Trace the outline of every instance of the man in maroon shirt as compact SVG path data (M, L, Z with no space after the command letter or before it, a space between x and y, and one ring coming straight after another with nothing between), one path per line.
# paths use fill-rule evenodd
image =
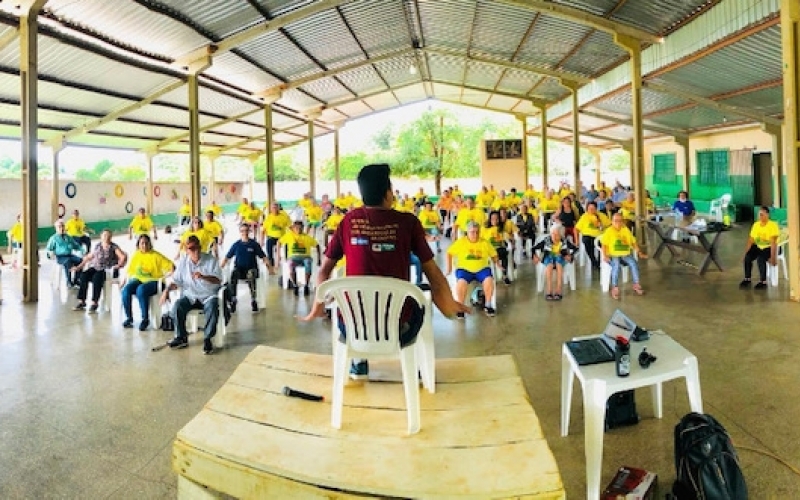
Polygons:
M358 182L364 206L348 211L331 239L318 274L318 284L327 281L338 260L346 256L346 276L381 276L398 278L407 281L409 277L410 256L412 252L418 256L430 284L434 304L448 318L455 317L457 312L469 313L470 309L454 299L445 277L435 262L420 222L413 214L399 212L393 209L394 196L390 179L390 167L386 164L374 164L363 167L358 176ZM405 346L414 342L423 322L423 312L414 301L408 301L401 315L401 344ZM351 378L367 378L368 368L366 360L353 360ZM316 302L305 320L324 315L324 303Z

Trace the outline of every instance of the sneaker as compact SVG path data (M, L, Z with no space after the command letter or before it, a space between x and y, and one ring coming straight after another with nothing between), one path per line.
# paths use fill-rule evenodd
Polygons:
M98 311L98 305L96 304L94 304L90 306L88 312L90 314L96 314Z
M229 306L231 314L236 312L237 300L234 296L233 300L232 298Z
M297 296L299 296L299 288L297 287L292 287L294 295Z
M465 319L465 313L463 312L459 312L456 314L456 318L461 320Z
M551 301L555 299L554 298L553 294L547 294L545 297L545 298L547 301Z
M496 314L496 312L494 308L490 307L485 307L485 311L486 315L490 317L494 317Z
M132 328L134 325L133 321L130 319L126 319L123 323L123 328Z
M559 301L563 299L563 298L562 294L558 293L557 293L553 295L553 300Z
M203 351L205 355L211 355L213 352L214 348L211 339L204 339L204 342Z
M80 311L85 310L86 306L87 305L83 302L79 302L74 308L73 306L73 311Z
M168 346L173 349L182 349L188 347L188 340L184 337L176 337L167 343Z
M511 284L511 280L507 277L505 278L504 279L504 283L505 285L509 285Z
M309 296L310 294L310 289L308 285L305 285L303 291L304 296Z
M148 319L143 319L139 325L139 329L140 331L144 331L148 329L149 325L150 324Z
M351 363L350 374L350 378L354 380L363 380L368 379L368 370L369 372L368 363L365 359L357 363L355 362Z
M256 313L259 312L257 301L251 301L251 306L252 312Z
M739 288L741 289L745 289L750 287L751 285L751 280L747 279L746 279L741 282L740 281Z
M755 290L763 290L767 288L767 283L763 281L759 281L754 287Z

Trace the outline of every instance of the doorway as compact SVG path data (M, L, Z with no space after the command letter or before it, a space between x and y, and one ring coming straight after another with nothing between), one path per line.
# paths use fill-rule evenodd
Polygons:
M753 193L755 206L772 206L775 198L773 194L772 157L770 152L753 153Z

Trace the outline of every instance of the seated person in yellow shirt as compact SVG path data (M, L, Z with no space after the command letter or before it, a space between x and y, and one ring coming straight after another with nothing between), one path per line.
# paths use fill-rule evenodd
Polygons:
M625 226L622 214L618 212L613 214L611 227L605 230L601 238L601 243L603 250L603 258L611 267L611 286L610 291L612 298L619 299L619 291L618 282L621 265L627 265L630 269L633 282L633 291L640 296L644 293L639 282L639 276L638 263L634 256L633 252L637 252L640 257L646 257L639 249L635 238L629 229Z
M767 288L767 261L773 266L777 264L777 241L780 235L780 229L777 223L769 219L769 207L763 205L759 211L759 220L752 225L749 235L743 260L744 266L744 279L740 284L740 288L749 288L751 284L751 277L753 260L757 262L760 276L760 281L755 285L755 289L762 290Z
M206 209L205 212L206 213L210 211L213 212L215 218L219 218L222 214L222 209L213 199L211 203Z
M80 214L78 209L75 209L73 213L73 217L65 222L65 226L66 234L74 239L85 248L85 255L91 251L91 239L87 233L93 233L86 225L84 220L80 218Z
M459 211L456 217L455 224L454 223L456 231L452 238L457 239L465 234L466 234L467 224L470 222L475 222L481 227L485 221L485 213L483 209L475 206L475 201L470 197L465 198L465 205Z
M135 295L139 302L142 319L139 325L139 331L145 331L149 326L149 298L158 293L159 283L165 275L173 271L174 265L167 257L153 249L151 241L147 234L141 234L137 240L137 248L129 262L126 282L121 291L125 320L123 324L123 328L132 328L134 324L132 312L132 300Z
M203 224L204 228L213 241L211 246L214 257L219 259L219 249L223 244L225 232L221 223L215 219L215 212L210 209L206 213L206 219Z
M7 236L8 246L7 253L13 256L13 251L16 249L21 249L24 238L23 226L21 220L21 214L16 215L16 222L7 232ZM16 268L18 259L12 259L13 264ZM0 255L0 264L4 264L1 256Z
M334 206L333 211L328 217L325 221L324 225L325 229L325 239L326 251L327 249L327 244L339 225L342 221L344 217L344 210L338 206Z
M291 221L288 215L280 209L279 203L272 203L270 207L270 211L264 221L263 226L263 230L265 233L265 252L270 266L275 266L275 253L279 240L286 232L291 224Z
M545 237L535 245L532 250L533 262L537 265L540 261L545 266L546 290L545 300L562 300L563 269L566 264L572 262L575 254L579 249L568 240L564 239L562 232L564 229L560 224L553 224L550 229L549 236ZM556 270L556 276L555 283L553 283L553 271ZM541 252L541 258L536 252Z
M456 300L461 303L465 302L469 282L476 281L480 283L486 300L485 313L491 317L496 315L495 304L491 301L494 295L495 283L490 266L490 262L497 264L498 260L497 252L492 244L487 240L480 238L480 224L471 220L466 227L466 234L451 245L447 252L447 276L453 272L453 259L455 257L457 266L455 270L456 284ZM464 319L464 312L457 312L457 318Z
M321 227L323 216L323 210L316 202L312 197L304 208L307 225L307 234L313 237L316 233L316 230Z
M191 221L192 210L189 198L183 197L183 202L178 212L179 221L179 225L183 226L185 225L189 225Z
M190 228L182 233L180 239L178 252L173 260L178 260L180 257L182 252L185 252L187 239L191 236L195 236L198 240L200 245L200 251L204 253L209 253L214 242L213 238L204 227L203 221L198 217L191 217Z
M240 204L237 208L236 212L237 216L237 222L244 222L245 219L251 207L250 203L247 198L242 198L242 202Z
M600 237L605 228L609 227L611 223L610 219L604 213L597 211L597 205L593 200L587 203L586 212L580 217L575 227L581 239L584 250L590 259L594 269L600 269L600 263L599 258L595 251L595 240Z
M305 296L310 294L308 283L310 283L313 263L311 252L311 248L316 248L317 254L317 265L321 265L321 253L320 248L315 239L303 233L303 225L302 221L295 221L292 225L290 231L285 234L280 238L279 243L283 251L283 255L288 261L290 268L290 278L293 285L295 295L299 295L299 287L297 286L296 273L297 267L303 266L305 273L305 286L303 292Z
M442 224L440 215L438 211L434 210L433 204L430 200L426 200L422 209L418 214L418 218L420 221L426 234L427 241L435 241L437 250L437 252L441 252L441 245L440 240L441 236Z
M626 225L629 229L633 230L635 225L636 211L636 206L635 193L632 191L627 194L626 199L621 202L620 206L620 210L622 213L624 221Z
M139 213L134 217L129 226L129 239L133 239L135 234L137 238L143 235L147 235L151 230L155 241L157 238L157 229L152 220L146 213L145 207L139 208Z
M491 194L486 186L483 186L481 190L475 198L475 206L482 210L488 210L491 206L494 201L494 196Z
M490 242L495 249L498 256L499 265L498 268L498 274L502 274L504 278L503 280L506 285L510 285L511 281L507 272L508 268L509 251L506 245L510 240L504 226L504 222L502 219L499 211L494 210L489 213L487 222L480 232L480 237Z

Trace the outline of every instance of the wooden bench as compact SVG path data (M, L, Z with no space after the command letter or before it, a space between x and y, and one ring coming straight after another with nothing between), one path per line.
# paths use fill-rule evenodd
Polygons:
M362 498L366 495L409 498L522 498L554 500L565 498L561 476L511 356L437 360L437 393L421 391L422 429L417 435L407 435L402 383L388 381L399 377L399 363L371 364L371 381L347 386L342 430L330 427L331 356L256 346L205 408L179 432L173 446L173 468L179 475L178 498L220 498L220 494L241 498ZM318 403L282 396L283 386L325 396L326 402Z

